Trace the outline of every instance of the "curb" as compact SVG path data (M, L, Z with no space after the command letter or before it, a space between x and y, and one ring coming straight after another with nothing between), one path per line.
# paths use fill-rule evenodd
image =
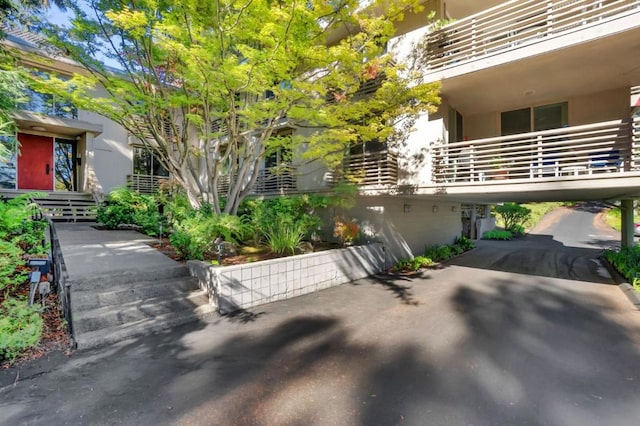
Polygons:
M619 288L627 297L637 310L640 310L640 292L636 291L632 285L626 281L626 280L608 260L604 256L603 255L600 259L602 263L609 272Z

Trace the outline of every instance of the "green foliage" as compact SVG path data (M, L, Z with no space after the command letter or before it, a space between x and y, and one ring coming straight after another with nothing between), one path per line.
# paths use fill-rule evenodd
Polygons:
M434 264L433 260L426 256L417 256L411 259L403 260L398 261L393 268L394 270L399 271L409 272L414 272L422 268L430 266Z
M170 236L171 243L182 257L189 259L197 259L202 260L207 253L215 255L215 240L221 236L226 242L238 243L250 237L252 233L252 227L247 220L236 215L218 214L213 213L210 206L205 205L200 209L189 212L186 218L179 222L174 222L173 226L174 230Z
M6 288L23 282L26 278L26 274L16 272L16 270L26 265L26 262L23 257L24 251L17 245L9 241L0 240L0 291L2 291Z
M284 196L268 199L261 199L249 200L246 204L248 213L250 213L250 221L256 231L255 239L267 238L277 224L282 223L290 224L293 229L302 230L303 236L307 236L320 229L322 222L316 212L318 208L326 207L330 200L326 197L306 194L299 196Z
M460 247L463 251L467 251L472 249L476 247L474 241L469 238L465 236L463 236L455 238L454 242L454 246Z
M141 226L144 233L154 236L157 235L160 217L154 196L143 195L128 189L123 188L114 190L110 193L108 197L98 208L96 219L98 223L104 224L108 229L117 229L119 225L125 224Z
M294 221L281 216L276 218L275 223L271 223L267 225L264 231L264 237L271 250L279 254L294 254L296 249L304 237L307 225L302 221Z
M87 0L68 3L74 18L68 26L48 25L49 40L70 58L94 72L77 74L69 81L59 78L34 76L32 84L38 89L54 94L74 103L78 108L98 113L119 123L144 143L153 134L152 146L174 178L184 186L193 205L199 198L212 204L215 212L236 213L240 202L249 193L254 169L268 153L283 145L293 151L304 143L308 158L319 159L331 167L340 164L346 148L352 144L374 140L402 141L416 115L434 111L438 98L439 83L423 83L420 63L425 51L419 48L405 64L384 49L388 40L395 35L395 24L406 12L418 12L424 8L418 0L374 1L364 8L358 0L325 1L311 0L302 2L259 0L243 3L184 1L91 2ZM285 116L292 125L303 123L308 131L304 136L277 136L278 127ZM216 180L222 172L229 179L224 209L220 202ZM113 74L100 62L106 57L119 65L120 73ZM107 98L95 98L95 87L99 82L106 87ZM373 89L366 97L357 92L364 84ZM331 40L339 28L348 28L339 40ZM112 34L117 34L118 43L110 43ZM221 135L227 140L219 144ZM193 167L201 163L208 167Z
M37 307L29 307L27 301L15 299L7 299L0 307L0 359L12 361L22 352L26 349L35 346L39 343L42 334L43 322Z
M508 240L512 239L513 236L510 231L495 229L493 230L484 232L482 237L483 239L492 240Z
M455 256L472 249L475 247L475 243L467 237L457 237L452 245L438 246L440 245L429 246L425 248L425 252L423 256L417 256L411 259L403 260L398 261L392 269L398 271L416 271L419 269L433 265L434 263L448 260Z
M20 271L25 265L24 254L42 255L48 253L48 247L43 245L44 235L47 225L46 221L32 221L31 214L34 207L30 202L27 195L22 195L11 200L5 201L0 201L0 290L23 283L26 278L26 274Z
M618 250L604 250L604 256L633 286L636 290L640 292L640 245L637 244L631 247L623 247Z
M573 203L567 202L542 202L538 203L533 203L519 204L531 210L531 216L522 225L527 229L533 229L546 214L560 207L573 205ZM501 216L498 215L496 222L498 226L506 228Z
M531 210L528 208L516 203L505 203L505 204L496 206L495 210L502 218L505 230L509 231L513 234L519 234L520 231L524 232L523 224L530 219L531 214Z

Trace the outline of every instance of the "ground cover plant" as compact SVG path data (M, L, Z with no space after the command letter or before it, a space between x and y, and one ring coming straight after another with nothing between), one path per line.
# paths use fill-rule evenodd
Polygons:
M48 222L32 217L34 207L25 194L9 201L0 201L0 367L7 367L17 359L35 357L44 354L48 348L65 346L68 342L65 328L59 312L56 294L50 294L45 301L45 307L28 305L29 290L27 260L31 256L40 257L48 255L49 247L44 241Z
M618 250L604 250L604 257L624 276L637 292L640 292L640 245L637 244L631 247L623 247Z
M439 245L427 246L423 255L416 256L410 259L404 259L397 262L391 269L393 272L414 272L419 270L450 259L464 252L475 248L475 243L470 239L466 237L457 237L451 245Z
M483 239L492 240L509 240L513 238L513 234L510 232L506 230L495 229L493 230L484 232L482 237Z

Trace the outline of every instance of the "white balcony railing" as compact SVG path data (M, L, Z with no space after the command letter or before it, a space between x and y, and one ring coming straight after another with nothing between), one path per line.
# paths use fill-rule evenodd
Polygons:
M640 14L640 0L513 0L460 20L431 33L428 38L428 69L433 71L500 52L510 50L546 39L550 37L605 22L610 19L634 13Z
M294 167L289 167L284 170L273 171L266 169L261 170L252 189L251 194L256 195L273 195L293 193L297 191L297 181L296 176L297 172ZM218 193L223 194L227 193L229 189L229 175L224 175L219 178L218 183Z
M132 190L138 192L142 194L153 194L158 190L161 183L167 181L169 178L165 176L143 175L141 174L132 174L127 176L127 187Z
M346 156L341 169L333 171L330 175L328 180L333 184L346 180L354 183L361 187L373 186L377 187L397 185L398 177L398 162L397 155L386 150L381 151L368 152L361 154L354 154Z
M640 118L634 121L620 120L491 138L436 145L432 147L433 165L433 182L437 184L464 182L484 182L490 180L534 180L545 178L603 173L619 173L640 170Z

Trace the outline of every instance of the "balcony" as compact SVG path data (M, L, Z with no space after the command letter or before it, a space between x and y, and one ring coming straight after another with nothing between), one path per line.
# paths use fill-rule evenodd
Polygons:
M441 71L528 46L540 45L540 49L528 54L541 53L572 43L584 42L586 38L582 36L560 42L552 42L556 38L608 23L615 19L628 17L630 27L638 26L637 15L640 15L640 0L551 0L547 1L527 0L512 0L457 21L430 34L427 40L428 58L427 73L435 75ZM594 38L623 31L626 26L617 24L606 26L607 31L599 30L593 33ZM437 79L451 75L440 75Z
M398 162L397 155L386 150L381 151L367 152L360 154L353 154L345 157L342 169L332 172L328 179L331 183L335 184L343 180L355 183L361 187L385 187L397 185L398 177Z
M619 120L527 133L446 144L440 144L433 147L433 183L445 187L449 185L485 185L490 181L521 183L557 181L590 178L603 178L633 172L640 171L640 117L633 120Z

